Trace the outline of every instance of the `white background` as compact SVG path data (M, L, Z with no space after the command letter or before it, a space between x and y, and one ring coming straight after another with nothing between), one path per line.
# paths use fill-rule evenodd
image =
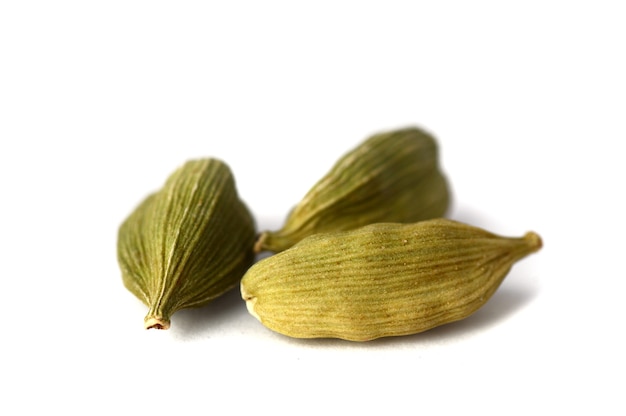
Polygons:
M431 1L243 1L211 2L119 1L8 1L0 3L0 318L0 414L81 414L448 414L624 414L625 232L623 191L626 94L626 15L619 1ZM213 156L225 160L234 172L240 194L253 211L259 229L279 228L287 212L338 158L372 133L409 125L423 126L438 138L442 165L453 187L454 203L449 216L507 236L534 230L544 238L544 248L516 265L492 300L469 319L413 336L362 343L333 340L293 340L268 331L249 315L236 290L205 308L176 313L170 331L144 331L142 321L147 309L122 286L115 253L117 227L146 194L158 188L172 171L189 158Z

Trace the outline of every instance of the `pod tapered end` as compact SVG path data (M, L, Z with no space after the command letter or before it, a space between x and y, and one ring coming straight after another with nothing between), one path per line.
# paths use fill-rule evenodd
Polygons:
M170 325L170 320L166 318L162 317L152 316L147 316L144 321L145 329L155 329L164 330L169 329Z
M525 234L523 238L527 243L532 252L536 252L540 250L543 246L543 242L541 238L537 233L530 231Z

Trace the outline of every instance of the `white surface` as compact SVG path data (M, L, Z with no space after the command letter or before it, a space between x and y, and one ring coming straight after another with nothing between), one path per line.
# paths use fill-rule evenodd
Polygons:
M625 293L623 184L626 95L626 27L620 2L425 2L275 2L167 2L103 1L99 2L3 2L0 6L0 249L1 255L0 414L242 414L458 414L467 411L485 414L625 414L623 395ZM278 228L287 212L341 155L374 132L414 124L427 128L439 138L442 164L453 186L455 203L450 216L508 236L535 230L544 238L544 249L517 264L489 304L467 320L417 335L362 344L328 340L296 341L273 333L253 320L235 291L203 309L177 312L170 331L143 331L144 306L123 288L115 256L117 226L145 194L157 188L178 165L192 157L215 156L227 161L235 173L240 193L255 213L259 228Z

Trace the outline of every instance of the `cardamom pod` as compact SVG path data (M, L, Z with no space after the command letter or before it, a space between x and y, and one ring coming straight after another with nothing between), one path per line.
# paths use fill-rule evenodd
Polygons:
M256 232L253 218L247 207L238 197L233 176L228 165L217 159L190 160L175 171L167 180L162 189L146 198L121 225L118 232L118 259L125 287L149 307L145 322L145 328L169 329L171 315L179 309L202 306L237 285L247 269L254 261L253 246Z
M381 337L407 335L421 332L437 326L465 318L480 308L491 297L516 261L541 248L542 242L537 234L530 232L519 238L502 237L472 226L446 219L434 219L411 224L380 223L349 231L312 235L285 251L261 260L249 269L241 281L241 292L250 313L268 328L288 336L300 338L332 337L355 341L366 341Z
M316 233L347 230L378 222L397 222L406 223L444 216L448 208L450 196L447 182L438 165L438 148L435 139L427 133L417 128L407 128L372 136L357 147L343 156L325 176L310 190L299 204L291 211L282 229L274 232L268 231L261 234L255 246L255 253L265 250L279 252L288 248L305 237Z

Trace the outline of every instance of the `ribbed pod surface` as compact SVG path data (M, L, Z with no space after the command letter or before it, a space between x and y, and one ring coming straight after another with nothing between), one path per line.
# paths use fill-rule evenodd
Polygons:
M161 190L145 199L120 227L118 234L118 258L125 286L150 308L144 322L146 327L169 328L169 318L175 311L185 308L204 305L236 285L254 259L253 248L255 233L254 221L246 206L238 197L233 176L228 166L218 159L202 159L187 162L170 176Z
M380 337L412 334L467 317L478 309L491 297L515 262L541 247L541 239L533 232L519 238L500 237L481 229L446 219L436 219L410 224L374 224L350 231L315 235L305 239L288 250L260 261L249 270L241 281L242 295L251 313L270 329L289 336L301 338L331 337L357 341L365 341Z
M348 230L379 222L397 222L406 223L444 216L448 208L450 197L448 184L439 167L437 143L431 135L418 128L407 128L374 135L343 156L323 178L317 182L289 214L281 230L262 233L256 246L256 251L267 250L277 252L284 250L304 238L315 233Z

